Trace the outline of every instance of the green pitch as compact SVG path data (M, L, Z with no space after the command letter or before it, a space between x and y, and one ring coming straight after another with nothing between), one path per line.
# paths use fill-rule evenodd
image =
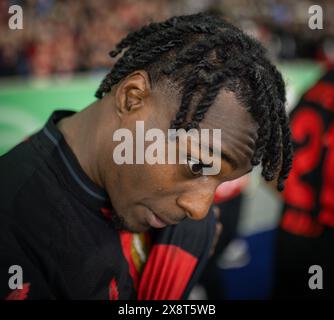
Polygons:
M0 155L4 153L27 136L42 127L53 110L60 109L66 109L78 111L88 105L95 100L94 93L104 75L98 76L89 76L69 78L55 78L48 80L36 80L24 81L12 80L0 81ZM317 80L322 71L320 66L310 63L300 63L298 64L283 64L280 68L288 85L288 98L292 106L302 93L305 90Z

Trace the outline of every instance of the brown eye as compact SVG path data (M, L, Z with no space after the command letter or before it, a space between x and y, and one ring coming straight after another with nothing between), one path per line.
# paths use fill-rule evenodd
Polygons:
M190 171L193 175L202 175L203 173L203 168L204 166L202 162L196 159L192 158L188 158L187 160L187 164Z

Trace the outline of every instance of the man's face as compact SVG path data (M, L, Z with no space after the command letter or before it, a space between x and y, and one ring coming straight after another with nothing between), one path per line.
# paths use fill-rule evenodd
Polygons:
M124 222L123 228L133 232L143 232L152 227L163 227L161 220L167 224L176 224L188 217L197 220L203 219L207 214L217 186L226 181L235 179L249 172L252 167L250 161L255 145L257 126L248 112L236 99L234 93L221 91L215 102L209 109L200 125L200 129L221 129L221 148L222 158L219 154L221 169L217 175L202 175L195 163L190 161L186 164L141 164L126 164L118 165L113 162L111 154L105 162L106 188L117 216ZM138 120L144 121L145 131L152 128L160 128L167 135L167 131L179 107L180 99L170 95L160 88L157 87L146 94L135 111L122 113L119 123L119 128L127 128L132 131L135 140L136 124ZM111 149L115 147L115 142L107 142L113 138L111 133L105 139L106 149ZM205 164L205 159L195 159L201 161ZM190 153L190 149L181 151ZM153 142L147 142L146 147ZM200 147L213 147L209 145Z

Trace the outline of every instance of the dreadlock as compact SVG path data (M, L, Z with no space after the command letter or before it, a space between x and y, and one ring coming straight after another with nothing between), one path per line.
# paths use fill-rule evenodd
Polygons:
M152 85L164 77L172 83L177 83L181 89L182 97L180 107L175 118L171 123L171 128L177 129L182 127L186 129L197 128L222 88L233 91L237 98L247 109L258 124L257 138L254 153L251 161L252 165L262 164L262 174L265 180L270 181L277 178L277 189L281 191L284 187L284 181L287 177L291 168L293 153L288 119L285 109L285 85L280 73L272 63L267 59L265 50L258 42L245 34L241 30L218 17L201 13L197 14L174 17L160 23L152 23L139 30L128 34L124 39L119 42L114 50L110 52L110 56L114 58L121 55L111 70L105 77L97 91L95 96L100 99L111 90L113 85L134 71L143 68L148 72ZM192 105L194 98L198 98L196 107Z

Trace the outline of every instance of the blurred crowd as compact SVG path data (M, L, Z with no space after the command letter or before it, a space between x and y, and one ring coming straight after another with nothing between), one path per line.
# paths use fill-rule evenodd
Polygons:
M223 15L263 42L274 57L283 59L308 58L325 60L334 57L334 24L330 18L334 11L334 1L318 1L324 11L324 30L309 30L308 25L309 14L308 9L313 3L307 0L300 1L282 0L184 0L180 1L172 0L83 0L77 1L55 0L0 0L0 76L19 75L47 76L54 73L69 74L79 71L96 70L108 68L112 65L112 61L107 54L121 38L129 32L152 21L161 21L172 15L193 13L200 11L209 11ZM8 20L10 16L7 9L14 4L22 5L23 11L23 30L9 30L8 25Z
M13 1L13 4L22 5L24 26L22 30L9 31L8 26L9 13L8 8L12 1L0 0L0 76L31 74L35 76L46 76L53 73L71 73L75 71L96 70L110 66L111 60L107 54L118 41L129 32L148 22L163 20L167 15L166 1L118 1L102 0L96 1L82 0L78 1L44 0Z

